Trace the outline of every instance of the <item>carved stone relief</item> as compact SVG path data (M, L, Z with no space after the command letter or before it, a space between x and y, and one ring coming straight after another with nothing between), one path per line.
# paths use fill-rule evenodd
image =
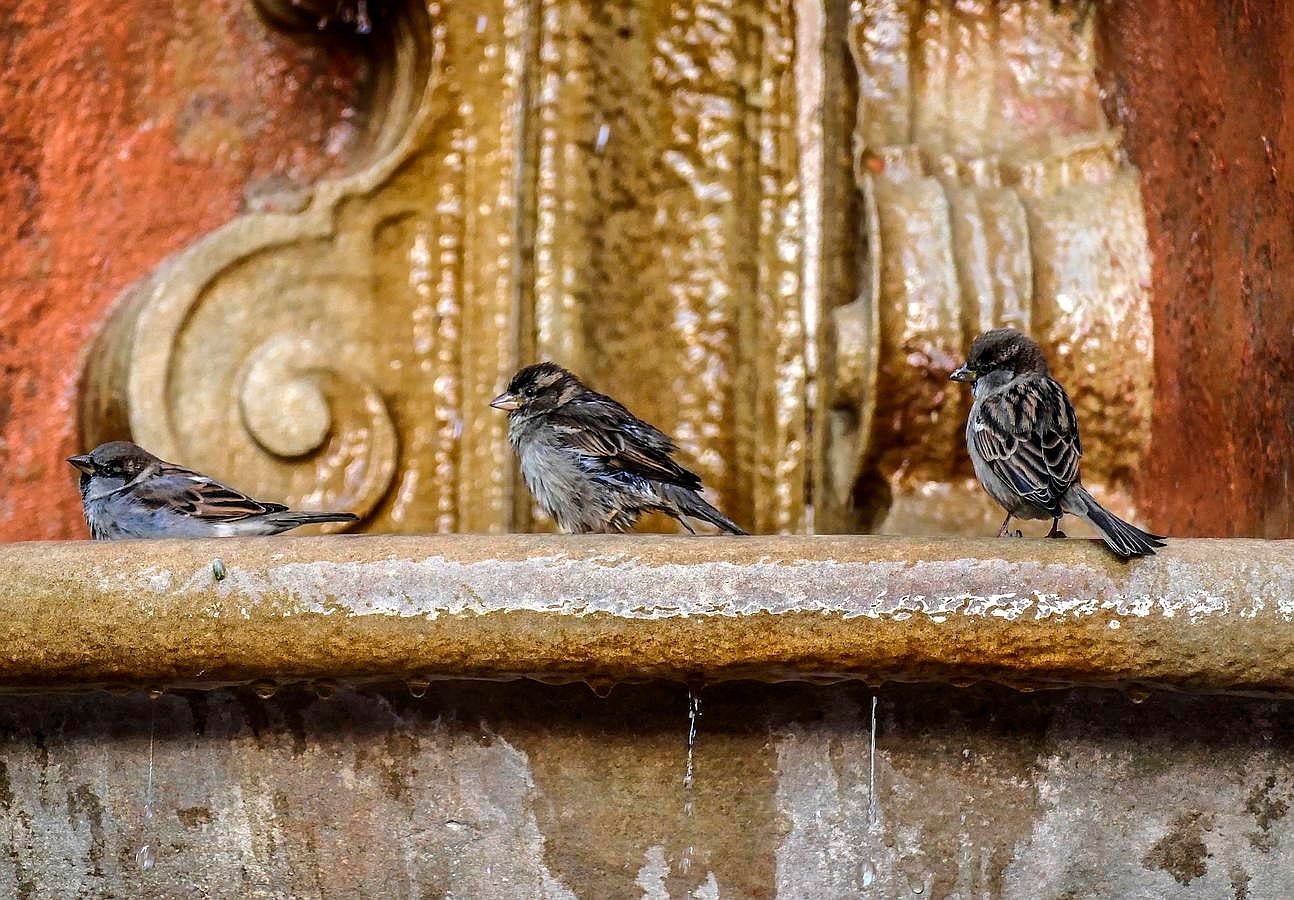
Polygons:
M674 435L723 508L754 531L794 531L817 530L977 531L990 509L971 487L960 439L966 399L945 378L976 331L1010 321L1044 340L1084 419L1089 482L1118 491L1138 464L1148 426L1150 378L1146 243L1136 180L1097 104L1090 23L1079 10L1038 2L860 2L820 6L813 0L622 0L496 0L475 4L258 0L269 21L296 28L329 17L366 31L377 76L370 120L371 158L350 177L318 184L307 196L273 198L171 259L126 296L89 358L83 405L85 442L128 436L167 456L292 505L356 508L367 531L498 531L548 528L517 481L501 417L486 404L519 364L546 357L570 366ZM834 162L849 146L862 225L856 241L824 233ZM857 83L853 133L828 121L823 69L839 63ZM857 292L822 274L828 243L862 273ZM1103 430L1092 409L1116 400L1128 414ZM831 28L847 24L850 61Z
M247 213L172 259L126 297L93 355L86 386L84 425L88 443L127 434L159 454L227 478L253 493L303 506L355 509L367 531L503 531L510 523L512 496L504 424L486 403L516 364L518 168L522 150L517 112L523 105L522 45L528 21L521 4L499 1L485 4L405 4L373 29L373 64L379 68L372 160L352 177L317 185L308 197L281 201L297 211Z
M979 331L1007 324L1029 331L1046 346L1055 375L1071 390L1083 427L1085 481L1125 513L1132 512L1126 490L1149 443L1152 362L1148 250L1138 180L1101 111L1095 72L1092 5L1047 2L857 0L850 4L849 41L857 78L858 105L854 136L855 178L863 199L864 276L858 298L830 310L826 374L831 380L819 523L823 530L869 528L914 533L984 532L1001 517L970 478L962 441L968 393L947 382L947 374Z

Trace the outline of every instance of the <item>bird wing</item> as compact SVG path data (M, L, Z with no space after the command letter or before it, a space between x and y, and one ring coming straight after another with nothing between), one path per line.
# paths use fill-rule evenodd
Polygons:
M260 502L207 476L179 466L165 463L144 473L144 477L138 478L130 489L131 496L143 505L155 508L167 508L176 513L208 521L234 521L265 514L287 511L287 507L281 504Z
M1077 479L1082 451L1076 416L1070 400L1061 385L1047 376L1021 379L986 397L978 405L978 414L971 428L973 444L994 473L1017 491L1021 498L1059 516L1062 496Z
M562 445L596 461L607 469L696 490L702 490L700 478L670 458L678 448L667 435L636 417L616 401L603 395L596 394L594 398L566 404L549 415L548 420Z

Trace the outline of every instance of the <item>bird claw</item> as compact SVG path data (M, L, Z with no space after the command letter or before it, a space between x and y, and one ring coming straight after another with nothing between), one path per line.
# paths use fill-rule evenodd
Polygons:
M1023 538L1022 530L1015 530L1017 531L1007 533L1010 537L1019 538Z

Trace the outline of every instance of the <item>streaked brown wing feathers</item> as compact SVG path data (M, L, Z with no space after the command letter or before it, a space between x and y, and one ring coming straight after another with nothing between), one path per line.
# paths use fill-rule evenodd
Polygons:
M613 400L599 397L599 401L586 403L572 413L553 413L548 421L560 435L565 445L585 455L599 459L606 466L656 481L674 484L692 489L701 489L699 477L676 462L669 455L676 449L671 440L660 431L638 419Z
M160 467L152 477L143 479L131 489L132 496L145 505L157 508L166 506L177 512L201 519L231 521L264 514L284 511L288 508L281 504L260 502L228 486L186 468L168 464Z
M1059 515L1061 498L1077 478L1081 453L1076 417L1069 399L1061 386L1050 378L1038 377L1023 380L979 403L979 427L972 427L972 438L977 450L997 475L1013 487L1026 500Z

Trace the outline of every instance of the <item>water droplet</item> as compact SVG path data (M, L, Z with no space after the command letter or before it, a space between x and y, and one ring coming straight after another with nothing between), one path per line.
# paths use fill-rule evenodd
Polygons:
M689 725L687 740L686 765L683 780L684 796L684 814L690 817L693 811L694 754L697 734L697 721L701 715L699 695L689 686L687 697Z
M330 699L335 693L337 687L336 682L330 679L321 679L314 682L312 686L317 698L325 700Z
M606 123L601 123L597 133L594 150L596 154L601 155L605 149L609 140L610 132L610 126Z
M910 884L910 888L913 894L920 895L924 893L924 881L917 881L913 880Z
M216 581L223 581L227 576L227 571L224 563L219 557L213 560L211 567L213 576Z
M863 863L862 874L862 886L865 888L870 887L876 879L876 871L874 866L870 860Z
M407 688L411 696L417 699L425 697L430 685L430 681L418 679L411 679L406 682Z
M368 11L367 0L358 0L355 18L355 29L358 34L365 35L371 33L372 26Z
M602 677L594 676L586 679L586 682L595 695L602 699L606 699L611 693L615 686L616 682L612 679L608 677Z
M484 32L488 24L488 17L483 14L478 16L476 23L476 32L479 34Z
M253 683L252 687L256 695L263 700L267 700L273 697L276 693L278 688L277 684L269 680L260 680Z
M164 693L164 688L157 686L150 686L147 690L148 699L154 701L160 699Z
M139 849L135 855L135 859L138 866L144 870L151 870L155 863L155 859L153 851L150 844L144 844Z
M1126 695L1131 702L1135 704L1141 704L1150 697L1151 691L1141 686L1130 686L1126 691Z

